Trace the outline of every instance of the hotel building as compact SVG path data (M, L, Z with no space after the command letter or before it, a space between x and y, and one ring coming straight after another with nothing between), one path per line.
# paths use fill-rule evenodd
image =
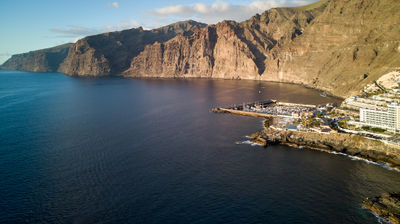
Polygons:
M382 107L378 109L374 109L360 108L360 123L362 123L369 126L381 128L396 133L400 133L400 105L398 104L390 104L386 107Z

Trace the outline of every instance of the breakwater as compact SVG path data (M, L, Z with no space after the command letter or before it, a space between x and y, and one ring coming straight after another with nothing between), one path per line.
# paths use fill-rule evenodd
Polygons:
M219 113L224 113L240 115L245 116L257 117L270 118L275 117L274 115L258 113L254 112L251 112L239 110L230 109L222 108L214 108L210 110L212 111L210 112Z

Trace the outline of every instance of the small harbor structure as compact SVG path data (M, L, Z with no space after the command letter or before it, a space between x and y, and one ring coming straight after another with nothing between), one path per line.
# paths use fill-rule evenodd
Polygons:
M210 111L220 113L229 113L248 116L272 118L271 127L276 129L283 130L301 131L310 132L326 133L337 132L334 128L330 127L333 120L328 117L330 111L334 109L338 105L331 103L319 105L303 104L281 102L271 99L265 101L249 103L244 103L239 106L234 105L232 106L214 108Z

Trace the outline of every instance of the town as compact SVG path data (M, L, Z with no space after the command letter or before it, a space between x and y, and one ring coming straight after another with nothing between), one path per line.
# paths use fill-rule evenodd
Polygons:
M360 135L360 136L385 142L387 144L393 144L400 145L400 71L394 71L383 76L372 84L365 87L358 96L353 96L345 99L340 106L332 103L321 105L317 105L297 104L277 101L272 99L260 102L246 103L239 105L235 105L223 108L216 108L221 112L236 113L240 112L243 115L271 117L269 127L273 129L306 132L314 132L327 134L332 133L344 133Z

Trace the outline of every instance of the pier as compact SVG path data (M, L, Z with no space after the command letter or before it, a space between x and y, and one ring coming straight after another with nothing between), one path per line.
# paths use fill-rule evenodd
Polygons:
M224 107L217 107L212 109L211 112L222 113L229 113L243 115L247 116L262 117L276 117L293 118L308 117L316 114L326 109L329 105L319 105L299 104L282 102L278 102L277 100L270 99L263 101L250 103L246 103Z
M224 108L213 108L212 107L211 112L218 113L227 113L240 115L244 116L257 117L271 118L272 117L279 117L276 115L266 114L254 112L250 112L241 110L230 109Z

